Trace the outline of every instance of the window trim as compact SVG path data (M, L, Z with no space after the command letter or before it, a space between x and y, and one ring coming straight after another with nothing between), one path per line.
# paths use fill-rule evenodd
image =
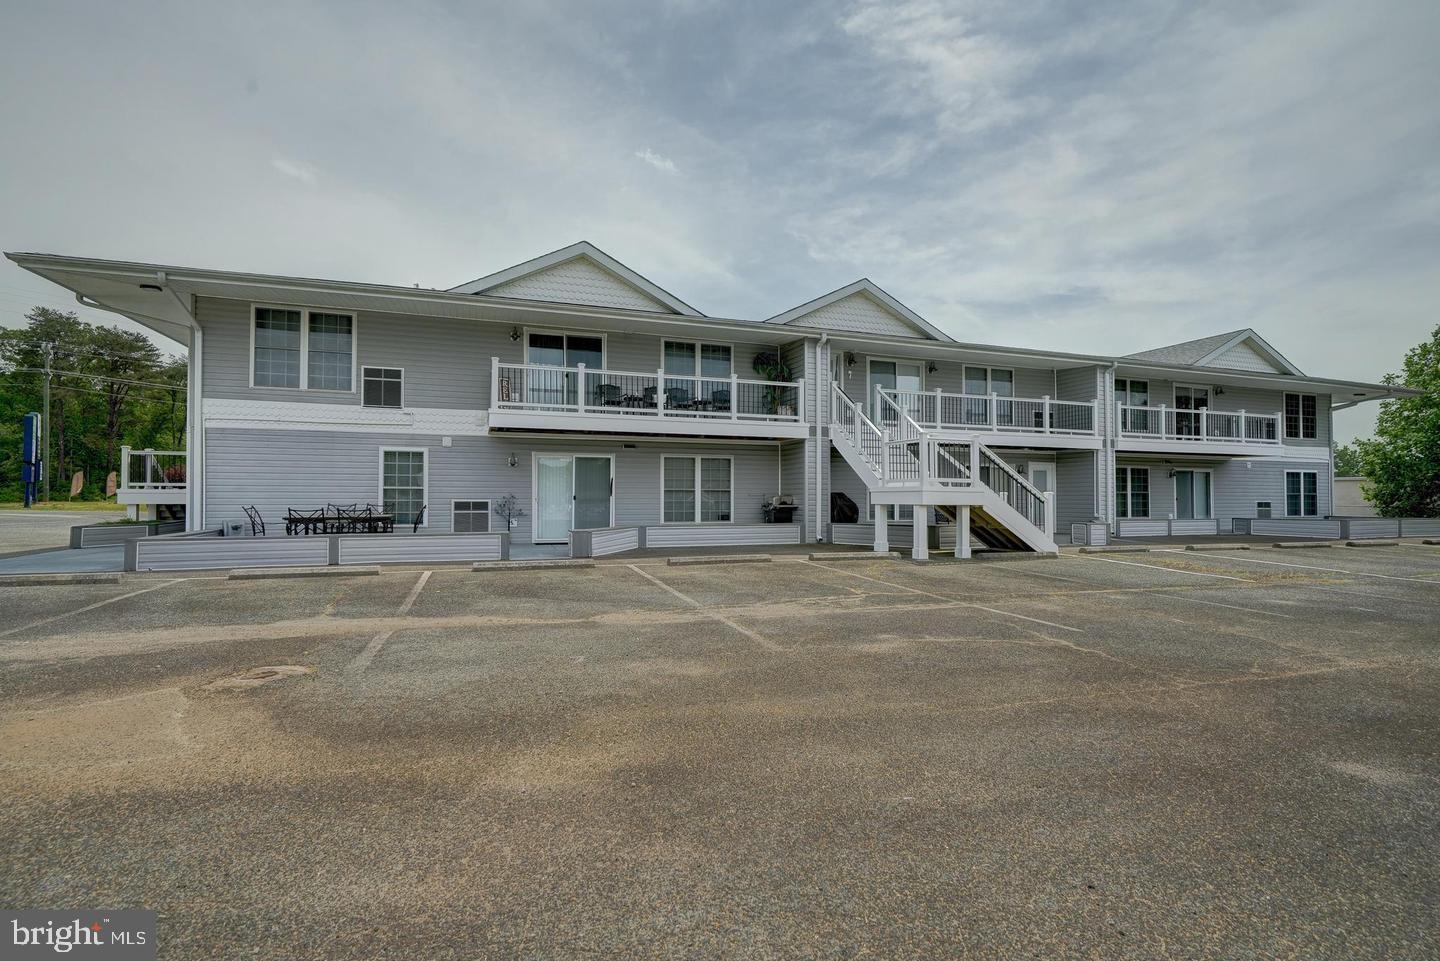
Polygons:
M1153 486L1150 482L1150 475L1152 468L1147 466L1117 465L1115 469L1117 473L1121 471L1126 471L1125 514L1120 514L1118 502L1115 506L1115 516L1117 520L1126 519L1148 519L1152 517L1153 496L1154 492ZM1133 474L1139 471L1145 472L1146 478L1147 512L1142 518L1134 514L1134 497ZM1118 495L1119 491L1118 476L1112 478L1112 482L1115 486L1114 494Z
M493 520L494 516L492 508L493 498L485 498L458 498L450 500L451 508L451 533L493 533ZM456 504L463 503L475 503L482 502L486 504L487 529L483 532L470 531L464 532L458 532L455 528L455 520L457 513ZM477 513L472 510L466 513ZM427 458L427 471L428 469L428 456Z
M1320 497L1319 480L1320 472L1315 469L1296 469L1284 471L1285 478L1282 494L1285 505L1285 517L1308 518L1319 518ZM1291 514L1288 496L1288 477L1293 474L1300 476L1300 514ZM1303 474L1315 475L1315 513L1309 514L1304 512L1304 503L1305 495Z
M251 302L249 316L249 388L261 390L310 391L333 395L356 394L359 386L358 368L359 346L359 321L358 312L353 310L322 308L290 304ZM295 387L284 387L255 384L255 361L257 314L258 309L297 311L301 313L299 385ZM311 329L311 315L316 313L348 316L351 321L351 386L348 390L332 388L310 388L308 381L309 344Z
M374 364L361 365L360 388L360 399L362 407L379 410L402 410L406 408L405 401L405 368L386 366ZM391 407L384 405L369 405L365 403L364 394L365 370L398 370L400 374L401 402L399 407Z
M660 460L660 523L665 526L730 525L735 524L735 490L736 482L735 459L734 455L698 454L693 455L681 454L662 454ZM665 519L665 462L670 459L687 459L695 462L694 510L693 519L689 521L669 521ZM728 515L729 521L705 521L700 519L703 511L701 494L702 490L702 472L700 463L702 459L722 459L730 462L730 482Z
M553 540L538 540L539 513L538 460L542 457L564 457L570 460L572 500L570 514L570 522L572 531L575 517L574 494L575 458L607 459L610 463L610 476L611 486L609 502L610 514L608 527L616 527L617 498L615 488L618 481L616 454L559 450L538 450L532 449L530 453L531 515L532 522L530 535L532 544L561 544L570 542L568 530L565 539Z
M1319 411L1318 394L1305 392L1285 391L1282 396L1283 439L1288 440L1319 440ZM1304 433L1304 398L1310 398L1314 406L1314 432L1308 436ZM1291 397L1297 398L1297 406L1296 420L1297 431L1294 435L1290 433L1289 426L1288 402Z
M601 363L599 369L603 371L607 370L610 357L607 332L601 331L588 331L580 329L537 327L525 326L522 330L522 339L521 344L523 363L528 366L552 366L535 364L530 357L530 334L553 335L567 337L567 345L566 349L568 354L568 337L573 336L599 339L601 343ZM557 369L573 369L561 364ZM596 368L586 368L591 371Z
M378 495L376 503L384 507L384 462L385 454L390 452L403 453L421 453L423 457L422 484L422 506L426 507L425 516L418 527L423 529L430 527L431 513L428 506L430 497L429 474L429 447L405 447L381 446L377 453L377 489Z
M1130 407L1136 407L1149 410L1151 403L1150 381L1148 378L1116 377L1112 388L1120 404ZM1146 404L1134 404L1132 397L1132 385L1138 382L1144 384ZM1119 400L1121 392L1119 385L1125 383L1124 400Z
M732 376L738 376L736 365L737 352L734 342L728 342L708 339L696 340L692 339L662 336L659 342L659 351L658 370L664 371L666 378L684 378L689 377L704 380L714 380L727 379ZM665 370L665 347L666 343L680 343L693 345L696 349L696 373L692 375L682 374L673 374ZM731 373L722 377L705 375L701 372L702 358L702 348L707 345L727 347L730 351Z

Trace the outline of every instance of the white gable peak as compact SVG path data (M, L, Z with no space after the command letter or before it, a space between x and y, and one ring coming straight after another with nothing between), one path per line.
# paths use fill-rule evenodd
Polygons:
M587 242L581 242L451 289L455 293L478 294L507 298L697 316L701 313Z

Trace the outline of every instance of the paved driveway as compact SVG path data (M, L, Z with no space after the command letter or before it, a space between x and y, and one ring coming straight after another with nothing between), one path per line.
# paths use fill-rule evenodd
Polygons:
M71 526L125 519L125 512L26 510L0 510L0 558L7 554L46 548L64 548L69 546Z
M0 666L0 902L33 905L150 905L161 911L162 956L327 958L676 957L792 958L1087 957L1433 958L1440 894L1440 551L1409 547L1158 554L963 565L785 560L767 565L671 568L655 558L579 571L399 571L372 577L250 582L151 576L97 586L1 588ZM289 665L302 674L225 686L248 668Z

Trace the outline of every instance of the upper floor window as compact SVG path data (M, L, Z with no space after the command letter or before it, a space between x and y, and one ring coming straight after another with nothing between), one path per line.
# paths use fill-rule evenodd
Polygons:
M965 395L986 395L993 393L1002 397L1014 397L1014 371L1010 369L994 368L966 365L963 371Z
M396 368L368 367L363 368L362 379L363 383L362 398L362 405L368 407L403 408L403 369Z
M352 314L295 308L255 307L253 311L252 350L252 387L353 391L355 318Z
M1317 435L1318 418L1317 413L1317 395L1288 393L1284 395L1285 413L1285 437L1299 439L1315 439Z
M663 344L662 361L666 374L676 376L698 376L706 378L730 378L733 368L731 346L726 344L666 340Z
M1115 395L1118 403L1129 406L1144 407L1149 406L1149 392L1148 381L1122 378L1117 378L1115 382Z
M301 384L302 339L301 334L302 315L300 310L268 308L256 308L254 319L253 387L299 388Z

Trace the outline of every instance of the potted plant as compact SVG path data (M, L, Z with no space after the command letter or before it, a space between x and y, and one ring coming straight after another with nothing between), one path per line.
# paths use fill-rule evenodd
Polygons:
M756 354L752 364L753 370L768 382L788 382L793 380L793 372L790 366L782 359L777 351L762 351ZM795 400L793 396L793 388L782 388L768 385L764 392L764 402L767 412L779 416L794 416L796 412Z

